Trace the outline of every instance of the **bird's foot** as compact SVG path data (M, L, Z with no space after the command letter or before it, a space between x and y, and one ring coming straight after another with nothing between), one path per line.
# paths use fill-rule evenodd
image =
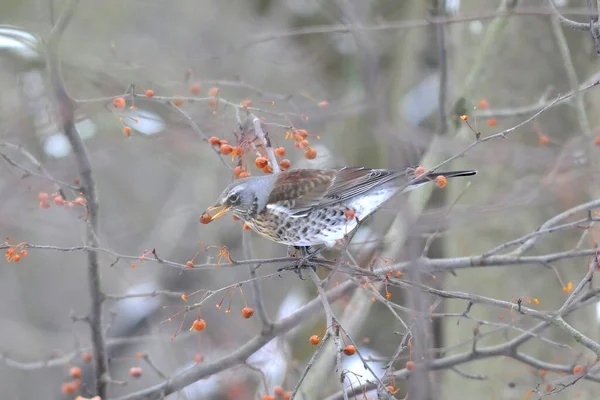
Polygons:
M301 247L295 246L296 249L300 250L303 256L294 264L279 268L277 271L279 272L287 270L292 270L298 275L301 280L305 280L302 274L302 268L309 267L316 271L316 266L318 265L314 261L315 256L319 254L322 250L322 248L316 249L310 252L310 247Z

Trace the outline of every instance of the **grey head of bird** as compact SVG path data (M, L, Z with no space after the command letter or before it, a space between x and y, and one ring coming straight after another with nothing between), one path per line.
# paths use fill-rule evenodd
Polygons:
M229 212L243 219L247 219L264 209L266 205L275 180L275 175L264 175L266 176L251 177L239 179L233 182L226 187L212 207L208 208L206 212L210 212L218 210L216 214L211 217L210 222Z

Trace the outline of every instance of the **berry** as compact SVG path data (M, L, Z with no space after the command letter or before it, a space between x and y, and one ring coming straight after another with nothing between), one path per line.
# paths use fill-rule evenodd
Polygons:
M436 177L435 180L436 185L440 188L444 188L447 184L447 178L442 175L440 175Z
M176 100L172 101L172 104L179 107L182 106L183 106L184 102L183 100ZM172 97L182 97L179 95L175 95Z
M17 254L15 255L14 255L12 259L16 262L18 263L21 259L21 257Z
M282 398L285 396L285 392L283 388L280 386L276 386L274 389L274 395L278 397L278 398Z
M87 352L82 354L82 360L87 363L88 363L92 360L92 356L91 354Z
M416 168L414 172L415 177L418 177L422 175L426 172L426 169L423 167L420 166Z
M316 158L317 154L316 150L313 148L308 148L304 154L305 158L309 159L313 159Z
M215 146L220 145L220 141L218 137L217 137L214 136L209 138L209 143L213 146Z
M220 148L220 152L224 155L228 155L232 153L233 149L231 145L227 144L221 144Z
M273 167L272 169L271 165L269 165L265 166L262 170L263 172L268 174L273 172Z
M196 319L193 323L191 328L190 330L202 331L203 330L206 328L206 322L202 319Z
M284 169L289 169L291 167L291 163L290 160L287 159L283 159L279 164L280 168L286 170Z
M487 120L487 125L491 127L495 127L497 124L497 119L495 118L491 118Z
M154 95L154 91L151 89L147 89L145 92L145 96L148 98L152 98Z
M73 382L67 382L69 383L64 383L61 388L63 394L72 394L76 391L77 387L75 383Z
M186 263L186 267L189 268L193 268L194 266L193 262L191 261L187 261Z
M251 107L252 105L252 101L248 99L247 99L240 102L240 106L243 107Z
M327 108L329 104L328 103L327 101L322 101L319 103L319 107L322 108Z
M244 168L240 166L236 166L233 171L235 177L239 177L241 173L245 171L245 169Z
M263 157L257 157L255 161L255 166L256 164L257 168L261 169L265 168L268 164L268 162L267 158Z
M38 200L41 201L39 202L48 200L49 196L48 193L44 192L40 192L38 195Z
M142 376L142 368L138 367L131 367L129 371L129 375L134 378L138 378Z
M202 86L198 83L194 83L190 86L190 90L189 88L191 94L197 95L201 92L202 88Z
M123 132L126 136L130 136L131 132L131 128L127 126L123 128Z
M208 96L212 97L216 97L217 96L219 92L219 88L214 87L208 90Z
M596 137L594 140L594 144L597 146L600 146L600 137Z
M314 345L318 345L319 344L321 340L319 336L317 335L313 335L309 338L309 342Z
M121 97L120 97L113 99L113 106L118 109L122 109L125 107L126 103L125 99Z
M581 374L585 371L585 367L582 365L578 365L573 368L573 374Z
M348 356L354 355L356 351L355 346L351 345L347 345L343 350L344 354Z
M63 206L66 202L62 197L63 196L59 196L61 195L54 197L53 200L55 204L55 205L59 206Z
M213 106L213 107L217 106L218 102L217 100L209 100L208 103L209 106Z
M406 369L410 371L414 370L415 368L415 363L412 361L408 361L406 364Z
M276 398L274 396L270 395L266 395L262 397L261 400L276 400Z
M285 155L286 151L284 147L279 147L275 149L275 154L280 157L283 157Z
M203 224L208 224L212 219L211 215L207 213L203 213L200 218L200 222Z
M239 174L239 178L247 178L251 176L250 172L244 171Z
M50 203L46 201L42 201L39 203L39 207L43 209L47 209L50 208Z
M306 140L302 140L298 142L297 142L299 150L300 149L307 149L310 145L308 141Z
M547 136L543 135L542 134L539 138L539 143L542 145L547 145L550 141L550 140Z
M199 363L205 360L203 359L205 358L203 354L196 354L194 358L194 361L197 363Z
M69 374L72 378L77 379L78 379L81 377L82 373L80 368L78 367L73 367L69 370Z
M478 107L481 109L485 109L489 107L489 105L486 99L480 99L478 103Z
M352 209L347 209L345 212L345 216L348 221L350 221L354 219L355 217L355 211Z
M247 319L252 317L254 312L254 310L250 307L244 307L241 313L243 317Z

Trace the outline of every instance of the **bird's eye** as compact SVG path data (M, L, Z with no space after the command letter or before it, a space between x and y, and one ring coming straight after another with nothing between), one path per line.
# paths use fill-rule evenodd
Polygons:
M232 204L235 203L237 203L239 199L239 194L235 193L234 193L228 196L228 202Z

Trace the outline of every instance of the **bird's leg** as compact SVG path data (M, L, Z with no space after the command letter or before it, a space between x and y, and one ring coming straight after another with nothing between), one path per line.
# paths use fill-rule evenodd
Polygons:
M304 280L301 271L302 267L308 266L312 268L316 271L316 263L311 262L311 258L320 253L324 248L318 248L311 252L310 250L310 246L293 246L301 252L302 256L301 258L299 257L297 262L290 266L283 267L278 269L278 272L285 270L294 270L302 280Z

